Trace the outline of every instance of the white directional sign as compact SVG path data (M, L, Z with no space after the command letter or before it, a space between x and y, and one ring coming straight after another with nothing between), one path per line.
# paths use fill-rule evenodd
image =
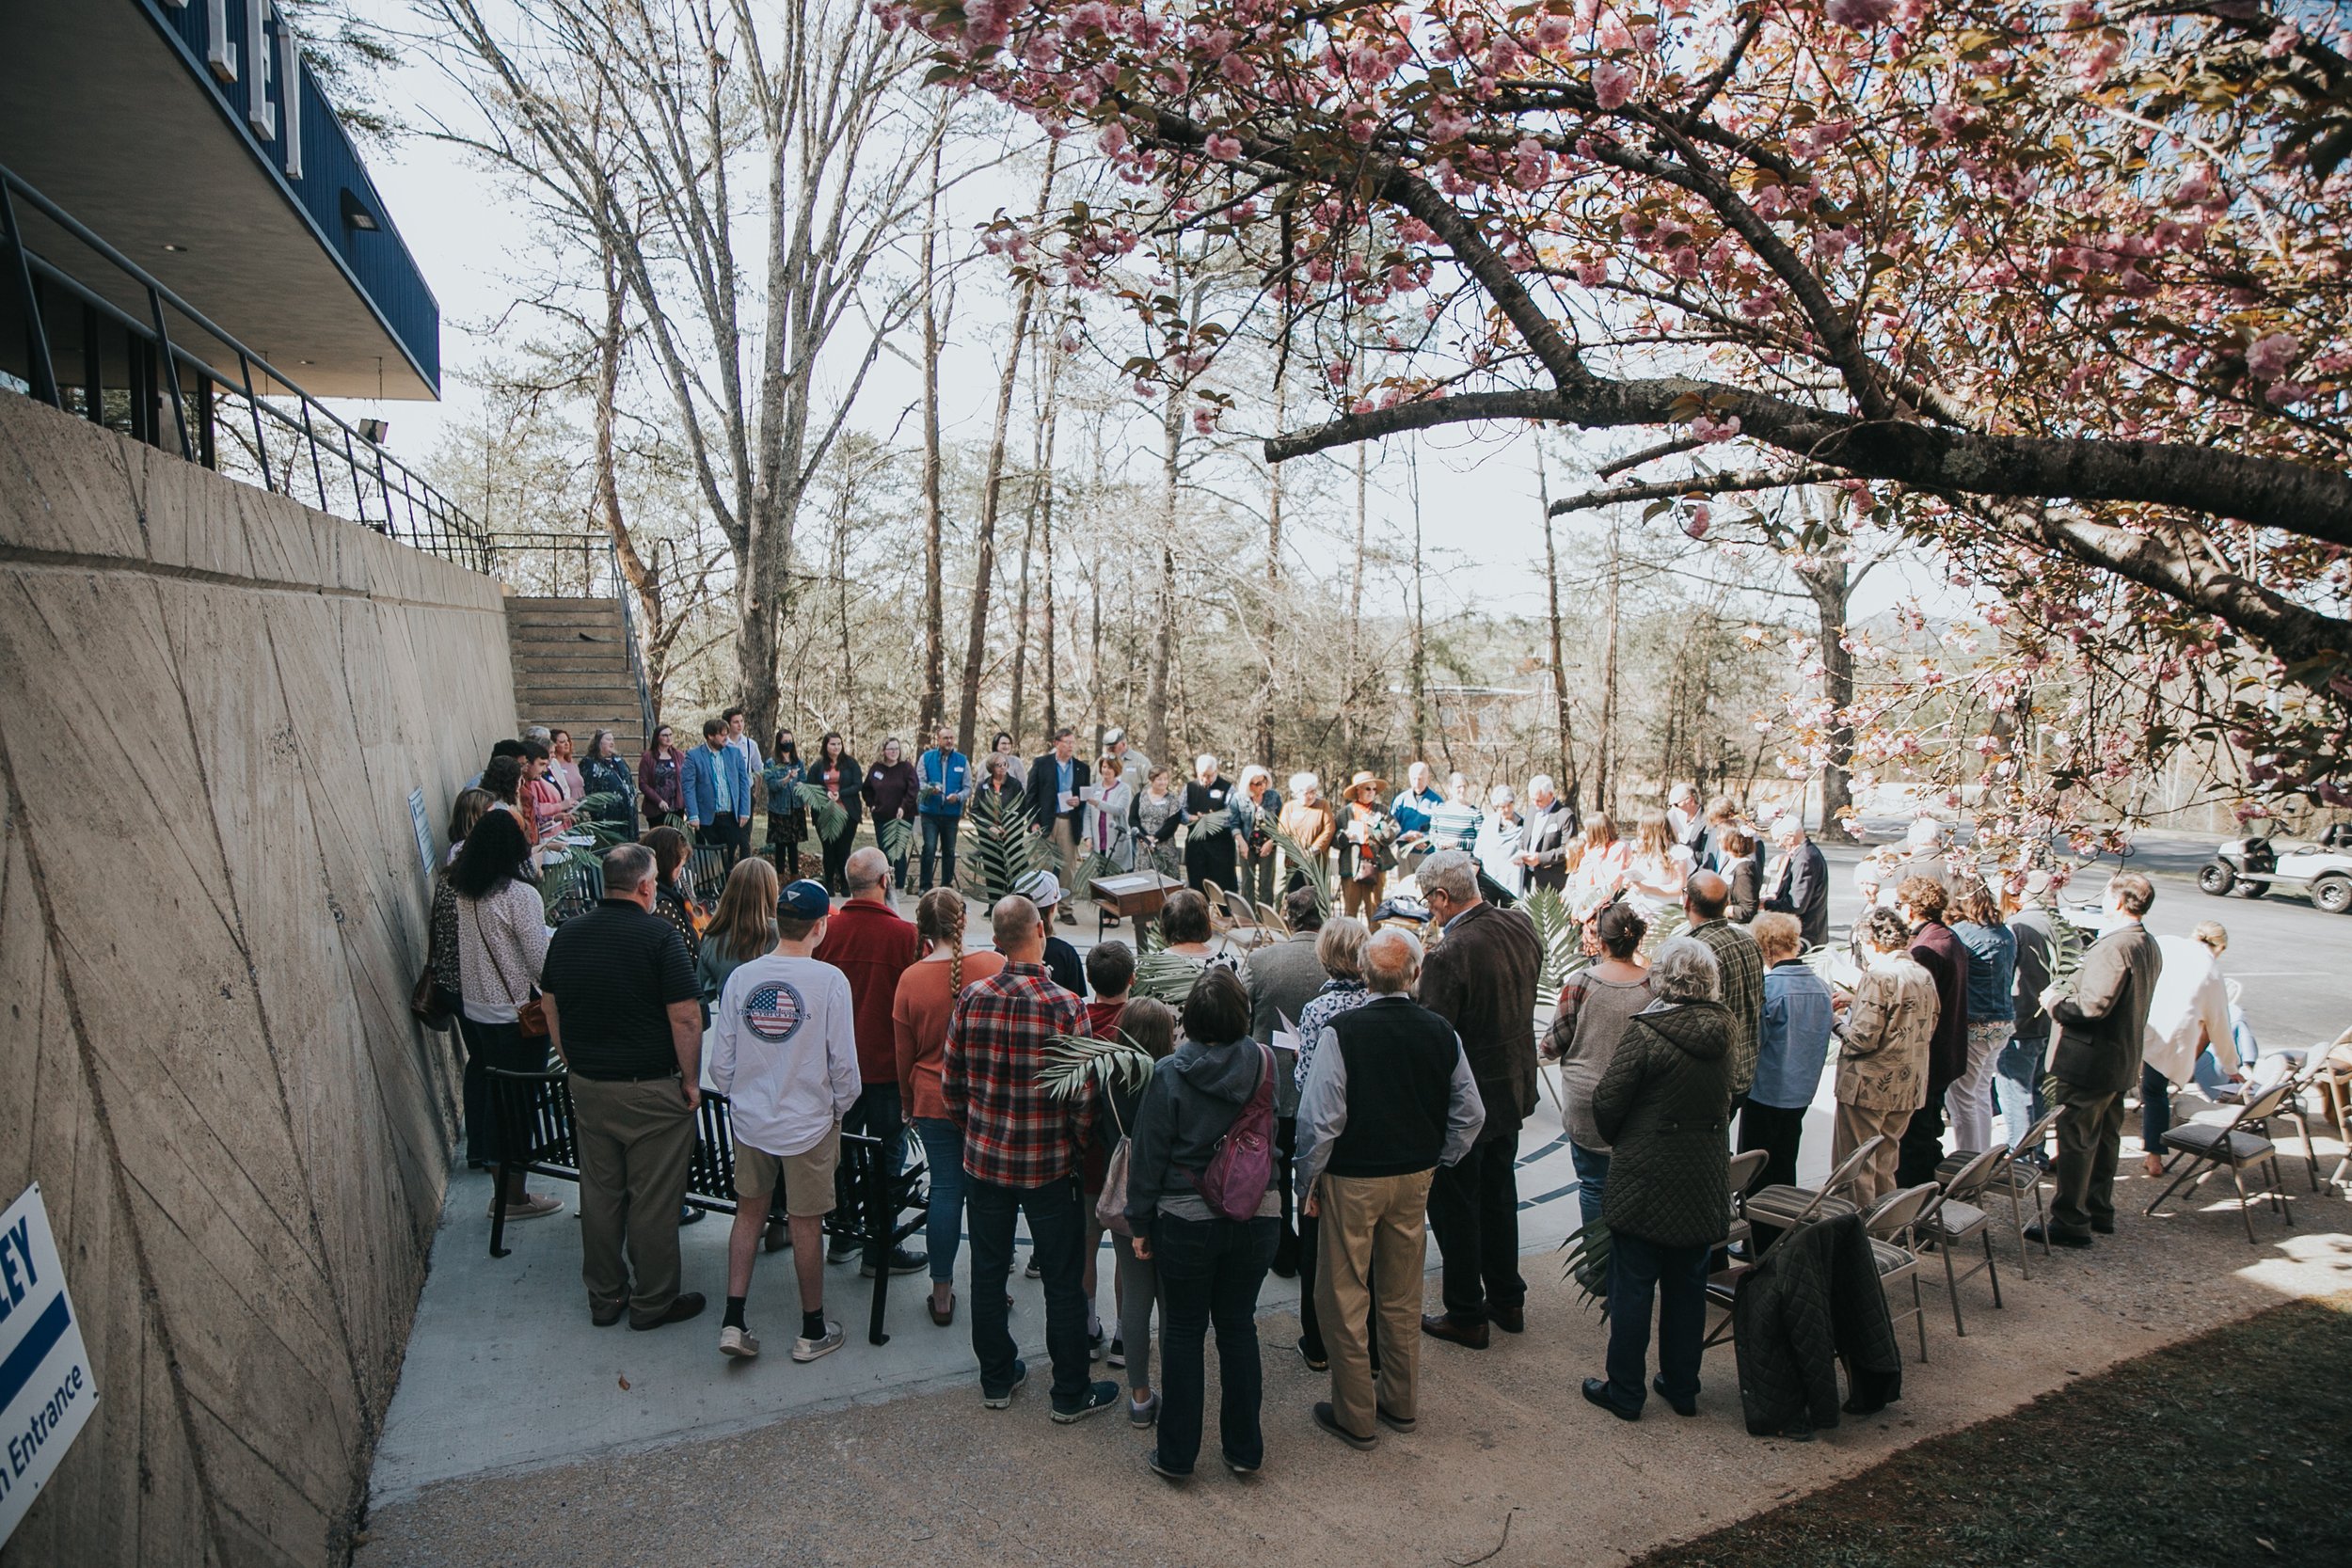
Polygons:
M68 1295L64 1273L37 1182L0 1215L0 1543L7 1542L88 1419L98 1397L79 1323Z

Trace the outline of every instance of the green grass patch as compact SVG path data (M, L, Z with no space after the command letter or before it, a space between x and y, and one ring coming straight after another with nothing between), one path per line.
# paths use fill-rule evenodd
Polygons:
M2344 1568L2352 1559L2345 1485L2352 1469L2352 1295L2284 1305L2046 1393L2020 1410L1917 1445L1848 1480L1745 1521L1641 1558L1638 1568L1945 1568L1966 1563L2018 1568L2226 1568L2280 1563Z

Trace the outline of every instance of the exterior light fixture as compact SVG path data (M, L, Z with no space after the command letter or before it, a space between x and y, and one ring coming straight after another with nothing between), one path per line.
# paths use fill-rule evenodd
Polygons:
M363 231L378 231L381 226L373 213L353 190L345 186L341 195L341 213L343 223L349 229Z

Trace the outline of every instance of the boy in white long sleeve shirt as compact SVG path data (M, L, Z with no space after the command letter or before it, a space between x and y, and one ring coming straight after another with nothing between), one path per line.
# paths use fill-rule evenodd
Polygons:
M730 1357L756 1357L759 1344L748 1330L743 1314L752 1270L777 1185L783 1185L803 1309L802 1330L791 1354L795 1362L810 1362L841 1347L843 1330L823 1316L823 1218L834 1209L842 1117L860 1093L850 990L844 972L811 957L824 934L831 900L822 884L803 879L788 884L778 900L776 949L738 967L729 977L713 1014L708 1073L712 1086L730 1100L738 1206L730 1239L728 1296L719 1349Z

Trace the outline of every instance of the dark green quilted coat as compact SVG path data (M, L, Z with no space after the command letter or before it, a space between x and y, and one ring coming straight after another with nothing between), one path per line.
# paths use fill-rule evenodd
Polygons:
M1711 1244L1725 1239L1728 1218L1726 1109L1730 1098L1732 1018L1715 1002L1686 1002L1635 1015L1593 1095L1593 1112L1599 1132L1613 1148L1602 1215L1613 1233L1633 1234L1663 1247Z

